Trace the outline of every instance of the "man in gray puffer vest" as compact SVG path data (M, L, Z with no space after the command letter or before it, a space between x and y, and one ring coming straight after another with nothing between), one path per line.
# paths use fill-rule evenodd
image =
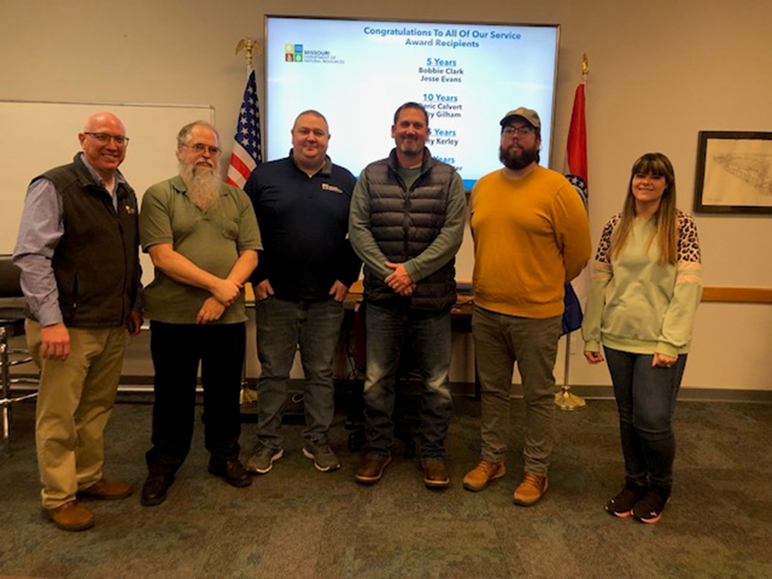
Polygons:
M350 210L349 233L352 246L365 264L365 292L367 340L367 368L364 392L367 445L364 458L354 476L358 482L368 484L378 483L390 461L394 430L392 415L395 397L395 379L403 343L408 340L421 376L422 396L420 435L421 462L426 486L430 488L447 488L449 481L444 456L444 445L451 414L451 397L448 384L451 350L450 308L456 301L454 257L462 243L466 209L463 181L452 166L434 159L425 145L430 135L426 110L419 103L407 102L397 109L391 130L396 146L387 158L367 165L354 188Z

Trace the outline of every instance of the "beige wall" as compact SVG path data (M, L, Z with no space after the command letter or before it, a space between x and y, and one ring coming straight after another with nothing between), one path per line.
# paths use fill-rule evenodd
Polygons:
M0 99L113 102L214 105L217 126L225 137L233 131L244 79L244 59L233 55L238 40L246 35L262 39L262 14L292 14L487 22L556 23L562 25L553 167L561 167L574 88L580 77L581 55L586 52L590 61L587 108L592 232L596 241L605 220L620 207L632 161L646 151L659 150L669 155L676 168L681 208L691 211L698 130L737 130L772 131L770 30L772 26L772 3L767 0L650 0L646 2L623 0L543 0L539 2L398 0L368 3L334 0L324 3L298 0L294 2L237 0L224 2L128 0L124 2L1 0L0 11L3 32L0 36ZM772 378L767 366L772 340L772 306L708 304L701 306L695 330L694 346L684 383L688 387L772 390ZM706 285L772 287L770 217L696 217L702 240ZM572 384L609 384L605 370L584 365L576 338L569 379ZM471 249L468 239L459 259L462 278L471 271ZM390 110L368 124L368 130L388 130ZM468 364L454 365L455 380L468 380L472 372ZM457 347L457 358L467 358L469 347ZM0 174L14 169L0 164Z

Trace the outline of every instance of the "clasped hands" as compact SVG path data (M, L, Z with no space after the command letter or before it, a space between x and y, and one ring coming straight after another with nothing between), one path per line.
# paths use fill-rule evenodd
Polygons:
M224 313L226 308L234 303L238 298L244 285L229 279L220 279L209 289L212 295L207 298L202 305L197 315L196 324L205 324L219 319Z
M416 283L412 281L403 264L392 263L387 261L386 266L394 270L394 271L390 274L384 280L393 291L399 295L405 297L411 296L416 288Z

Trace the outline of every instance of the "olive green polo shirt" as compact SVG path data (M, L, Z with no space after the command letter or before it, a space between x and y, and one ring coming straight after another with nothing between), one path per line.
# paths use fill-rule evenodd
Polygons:
M255 215L249 198L242 190L224 183L221 186L221 196L217 205L209 211L203 211L188 198L184 181L177 176L148 188L143 198L139 222L141 246L146 253L152 245L167 243L198 267L220 278L226 278L239 257L239 252L262 249L261 237ZM197 315L203 303L211 294L206 290L177 282L156 269L154 281L143 291L145 318L168 323L195 324ZM243 291L238 300L227 309L216 323L225 324L247 321Z

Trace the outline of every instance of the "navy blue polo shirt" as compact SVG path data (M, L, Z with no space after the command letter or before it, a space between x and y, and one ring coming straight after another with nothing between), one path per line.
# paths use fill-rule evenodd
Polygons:
M291 153L289 157L259 165L251 174L244 188L252 202L260 229L264 249L259 252L258 266L250 279L254 285L266 279L270 280L276 296L280 299L314 301L331 299L328 293L336 279L349 286L358 278L361 265L347 238L350 200L356 180L350 171L332 163L328 156L323 168L311 177L296 166Z

